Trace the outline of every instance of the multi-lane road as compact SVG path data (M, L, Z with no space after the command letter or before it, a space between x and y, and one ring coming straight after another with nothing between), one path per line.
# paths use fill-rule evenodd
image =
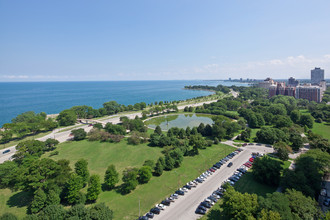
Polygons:
M195 214L195 210L202 201L212 194L213 191L215 190L227 179L242 165L251 157L252 152L267 153L273 152L273 148L262 146L253 145L249 145L244 147L242 152L238 154L228 162L219 169L214 172L214 174L207 178L205 182L198 184L196 188L193 188L187 192L184 196L179 196L179 198L173 203L159 214L154 217L155 220L170 220L174 219L187 220L194 220L200 218L201 215ZM230 162L234 163L231 167L227 167L227 164Z

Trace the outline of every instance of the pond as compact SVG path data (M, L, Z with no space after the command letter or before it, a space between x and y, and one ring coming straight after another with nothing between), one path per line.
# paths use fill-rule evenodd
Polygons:
M152 118L152 119L145 121L145 124L150 128L155 129L158 124L160 126L162 130L167 130L173 127L184 128L191 127L189 128L197 127L201 124L199 123L204 123L204 125L208 124L212 125L213 124L213 120L211 119L212 115L198 114L180 114L176 115L169 115Z

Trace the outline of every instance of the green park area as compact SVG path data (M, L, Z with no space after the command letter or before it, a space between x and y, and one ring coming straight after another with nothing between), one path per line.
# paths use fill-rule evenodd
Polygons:
M199 155L192 157L185 157L180 167L170 171L164 171L163 175L159 177L152 177L148 184L138 185L136 189L127 195L122 195L119 191L119 186L111 191L102 191L97 201L98 203L103 202L114 211L114 219L134 219L138 217L139 213L139 202L141 215L145 213L157 203L174 192L178 187L182 187L184 184L198 176L209 167L221 158L230 152L235 148L222 144L218 144L200 151ZM57 150L60 154L50 157L55 160L62 159L68 159L72 168L77 159L84 158L88 161L88 167L91 174L99 174L102 180L106 169L108 165L113 163L122 178L122 171L127 167L141 167L144 161L150 159L156 161L158 157L162 155L162 148L154 147L150 147L146 144L130 145L124 140L119 143L111 143L91 142L84 140L77 142L68 142L58 145ZM26 201L26 196L19 192L12 192L8 189L0 189L0 213L11 212L20 217L25 216L28 202L22 202L23 197ZM47 153L42 157L49 157L49 153ZM118 186L123 182L120 181Z
M329 140L330 140L330 123L323 122L321 123L314 123L313 126L312 131L315 133L320 135Z

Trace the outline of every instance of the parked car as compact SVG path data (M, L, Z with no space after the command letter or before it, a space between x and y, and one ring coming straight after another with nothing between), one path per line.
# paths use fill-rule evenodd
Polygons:
M208 199L215 203L219 200L218 199L214 197L210 196L206 199Z
M187 184L188 185L186 185L183 187L189 190L191 190L192 187L191 186Z
M211 200L207 198L208 199L203 200L213 206L215 203Z
M208 203L204 201L205 202L201 202L200 205L205 207L206 208L211 208L211 205Z
M151 209L150 212L156 214L160 214L160 209L156 207L155 207Z
M171 201L168 199L166 199L162 201L161 204L168 206L170 205Z
M172 198L177 199L178 199L178 194L175 193L171 195Z
M231 167L233 164L231 161L227 166L227 167Z
M184 195L186 193L184 191L178 190L174 192L179 195Z
M197 209L201 209L205 211L208 209L203 206L199 205L197 208Z
M149 212L149 213L146 214L147 220L149 218L153 218L154 217L154 213Z
M206 214L206 211L202 209L197 208L195 212L197 214L202 214L202 215Z
M160 209L161 210L165 210L166 206L162 204L156 204L156 207Z
M148 214L147 212L147 215L145 216L141 216L137 219L140 220L148 220L150 218L147 216ZM152 216L151 218L153 218Z
M327 206L328 208L330 205L330 198L326 198L323 203L323 205Z
M244 147L248 145L249 144L245 143L242 145Z
M204 182L199 178L198 178L195 180L199 183L200 183Z
M188 189L184 187L183 187L178 190L180 190L184 192L188 192Z

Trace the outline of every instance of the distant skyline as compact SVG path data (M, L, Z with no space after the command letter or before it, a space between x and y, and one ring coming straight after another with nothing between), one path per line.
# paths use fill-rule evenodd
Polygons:
M263 79L269 77L276 79L285 79L291 77L309 79L311 71L315 67L320 67L325 70L325 78L330 79L330 18L329 14L330 0L289 0L268 1L260 0L249 1L195 0L144 0L102 1L72 0L68 1L16 0L12 1L0 0L0 82L19 81L86 81L131 80L177 80L247 78Z

